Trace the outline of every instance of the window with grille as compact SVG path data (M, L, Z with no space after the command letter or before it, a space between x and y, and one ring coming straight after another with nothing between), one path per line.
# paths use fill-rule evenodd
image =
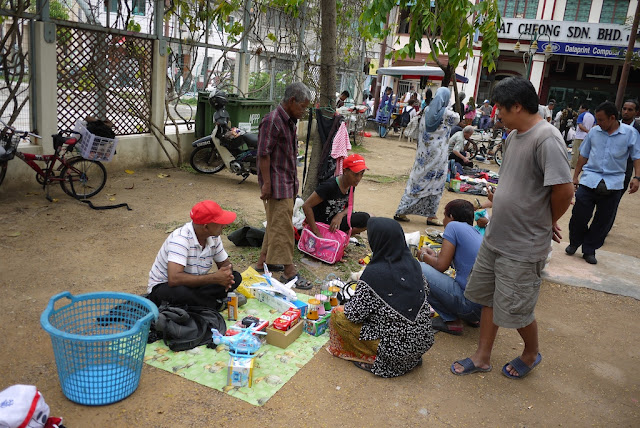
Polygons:
M536 18L539 0L497 0L498 8L503 18L521 18L534 19Z
M564 20L567 21L588 22L588 20L592 3L592 0L567 0L564 16Z
M111 0L110 3L110 7L109 12L113 13L117 13L119 9L119 0ZM104 10L106 13L108 6L109 8L109 1L107 0L105 0L104 5Z
M132 13L135 15L145 15L146 11L146 5L145 0L132 0Z
M625 24L628 8L629 8L630 0L604 0L600 17L600 23L604 23Z

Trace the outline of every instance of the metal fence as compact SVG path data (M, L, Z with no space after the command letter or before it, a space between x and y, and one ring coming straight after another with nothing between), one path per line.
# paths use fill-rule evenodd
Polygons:
M17 128L23 130L32 130L31 122L30 101L31 75L31 50L29 46L30 25L29 20L15 17L3 22L0 26L0 39L2 43L0 47L0 116L4 122L10 123Z
M153 45L151 40L128 35L124 36L107 32L68 27L59 25L57 29L57 92L58 124L60 128L72 128L77 120L90 116L111 120L114 124L114 131L119 135L148 133L151 107L151 71L153 52Z

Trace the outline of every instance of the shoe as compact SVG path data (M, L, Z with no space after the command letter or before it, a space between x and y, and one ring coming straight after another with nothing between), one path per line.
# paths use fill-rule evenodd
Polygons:
M595 256L595 254L583 254L583 257L586 262L593 265L597 264L597 260Z
M294 288L302 290L309 290L313 288L313 283L303 278L298 274L294 275L293 277L287 278L283 275L278 279L282 284L286 284L294 279L297 279L294 285Z
M436 219L432 220L431 219L427 219L426 224L432 226L443 226L443 224L440 220Z
M575 254L576 250L577 252L577 248L576 246L568 245L565 249L566 254L571 255Z
M411 220L404 215L394 215L393 219L399 222L408 222Z
M539 352L532 366L527 365L518 357L517 357L508 363L503 366L502 371L503 375L511 379L522 379L528 375L541 361L542 357ZM507 370L508 364L518 372L518 376L511 375Z

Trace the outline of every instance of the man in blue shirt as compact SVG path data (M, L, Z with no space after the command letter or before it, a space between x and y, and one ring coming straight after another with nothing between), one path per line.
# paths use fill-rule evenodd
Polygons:
M581 145L580 154L574 174L574 184L576 188L575 202L569 226L570 244L564 251L572 256L581 245L584 258L589 264L596 264L595 251L602 246L615 216L623 187L627 159L629 155L633 161L636 175L630 182L629 193L635 193L640 185L640 142L638 142L638 134L631 126L618 122L616 105L607 101L596 107L596 119L598 124L587 135ZM589 225L594 210L593 221Z

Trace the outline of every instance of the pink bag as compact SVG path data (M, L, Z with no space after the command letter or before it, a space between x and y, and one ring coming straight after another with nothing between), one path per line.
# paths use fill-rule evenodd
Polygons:
M329 231L330 226L324 223L316 222L319 231L321 236L317 236L305 225L302 231L298 244L298 249L302 252L329 264L333 264L339 261L343 258L345 248L348 245L351 233L351 225L350 221L353 203L353 188L351 188L349 198L347 219L349 227L349 232L348 234L338 229L334 232Z

